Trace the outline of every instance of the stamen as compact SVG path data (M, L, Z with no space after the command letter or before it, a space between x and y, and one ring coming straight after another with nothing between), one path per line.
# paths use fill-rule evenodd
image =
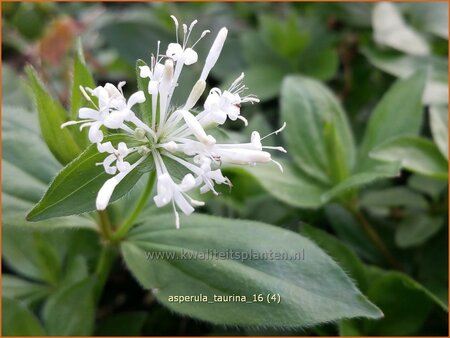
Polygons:
M277 150L284 153L288 153L287 152L283 147L279 146L262 146L263 149L268 149Z
M93 122L87 122L87 123L83 123L80 127L80 131L82 131L83 128L84 130L84 128L89 126L92 125ZM80 124L82 122L86 122L86 121L87 120L82 120L81 122L80 120Z
M248 126L248 120L242 116L240 115L238 115L237 118L242 121L243 121L245 126Z
M85 123L86 121L87 120L83 120L79 121L68 121L64 123L59 127L62 129L66 127L66 126L77 125L75 124Z
M180 220L179 215L177 211L175 206L175 202L173 201L172 200L173 211L174 209L175 219L176 229L180 229Z
M178 44L178 35L179 25L178 21L175 16L172 15L170 16L174 22L176 30L176 41Z
M234 81L233 82L230 87L229 89L230 93L236 86L238 86L243 79L244 77L244 73L242 72L240 76Z
M94 107L98 110L99 110L98 106L94 103L92 99L87 93L85 89L86 88L83 88L80 84L79 88L82 94L86 99L88 102L92 103ZM86 89L89 89L92 94L93 90L89 88Z
M185 24L182 25L183 29L183 50L185 49L187 41L187 30L188 32L187 25Z
M188 41L191 33L193 29L193 28L198 21L196 20L194 20L189 27L188 33L186 39L186 45Z
M284 172L282 165L278 162L272 159L271 160L272 162L276 164L282 173Z
M190 197L188 194L184 193L182 194L189 200L192 205L197 207L204 206L205 204L205 202L196 200Z
M91 101L91 99L83 87L80 84L79 88L82 94L86 99L86 100Z
M210 30L207 30L203 31L199 39L193 44L191 48L194 48L199 41L203 39L206 35L206 34L210 33Z
M123 87L126 83L126 81L121 81L120 83L119 81L118 87L117 87L122 95L122 96L124 95L123 93L123 89L122 89Z
M160 49L160 42L162 41L158 40L157 45L157 51L156 62L158 62L159 53Z
M194 20L191 24L189 28L190 33L195 25L196 24L198 23L198 20Z
M282 126L282 127L275 131L261 138L260 140L262 140L274 134L276 135L285 129L286 125L286 122L284 122Z

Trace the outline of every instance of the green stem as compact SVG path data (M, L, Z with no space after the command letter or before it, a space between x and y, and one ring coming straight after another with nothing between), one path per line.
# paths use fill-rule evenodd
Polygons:
M378 234L357 206L353 205L347 205L350 211L358 221L358 222L362 227L365 232L374 245L390 264L394 268L398 270L402 270L401 266L398 260L392 254L379 236Z
M94 296L97 303L99 301L105 284L109 274L112 266L117 255L116 252L116 248L107 243L104 243L101 251L99 259L97 263L95 274L97 279L94 289Z
M100 219L99 226L101 235L104 240L108 240L111 238L112 234L112 226L109 219L108 215L105 210L101 210L103 211L98 211L98 214Z
M155 181L156 175L156 171L152 171L149 175L148 179L147 184L138 201L134 209L123 223L112 236L111 239L114 241L118 241L122 239L128 232L133 225L134 225L137 218L145 206L148 199L153 189Z

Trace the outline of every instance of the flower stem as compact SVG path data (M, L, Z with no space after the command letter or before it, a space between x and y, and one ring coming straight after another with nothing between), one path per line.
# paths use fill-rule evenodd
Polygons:
M96 283L94 289L94 298L97 303L100 299L101 295L112 266L117 255L116 251L116 247L112 246L110 243L104 242L102 248L97 264L95 272L96 278Z
M102 237L104 240L108 240L111 238L112 232L112 226L109 219L107 212L104 210L100 211L97 211L100 219L99 225L100 233Z
M134 225L137 218L145 206L148 199L153 189L155 181L156 175L156 170L150 172L148 180L146 186L139 199L134 209L127 218L124 222L110 238L114 241L118 241L122 239L128 232L133 225Z
M348 209L354 216L358 221L369 238L375 246L384 257L389 263L392 267L398 270L402 270L401 265L399 262L389 250L386 246L383 241L364 215L358 207L353 205L347 205Z

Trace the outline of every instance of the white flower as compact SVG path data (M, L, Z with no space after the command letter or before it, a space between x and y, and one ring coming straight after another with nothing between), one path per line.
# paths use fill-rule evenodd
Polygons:
M233 121L240 119L247 125L247 121L244 117L240 116L240 110L241 104L247 102L256 103L260 100L253 95L248 95L241 98L240 94L247 88L242 83L244 76L243 72L232 84L229 89L222 92L219 88L213 88L210 93L205 102L204 107L205 110L199 115L199 120L202 126L207 126L212 123L221 124L225 123L226 119L228 118Z
M178 40L179 21L172 16L176 30L176 43L169 43L165 55L159 55L159 41L156 56L152 56L150 66L140 66L139 77L149 80L147 89L151 99L151 121L150 126L141 121L132 110L135 104L145 102L144 92L136 92L126 101L122 89L124 81L116 87L110 84L92 89L79 88L94 108L81 108L79 112L80 121L71 121L61 126L82 123L81 127L89 126L89 141L96 143L99 152L108 154L101 163L106 173L114 176L106 181L98 193L96 204L98 210L106 209L116 187L129 173L147 160L154 160L157 177L157 190L153 199L158 208L171 204L175 214L175 223L178 229L180 225L178 209L187 215L191 214L196 206L203 206L203 202L192 199L187 193L197 188L203 193L211 192L217 195L215 184L225 184L231 186L230 180L221 173L220 165L225 164L250 165L273 162L282 169L280 164L273 160L268 150L286 151L281 147L273 147L263 146L261 140L284 129L285 124L278 130L262 138L257 131L253 132L249 143L220 144L212 135L208 134L208 129L225 123L227 119L234 121L240 118L247 126L247 121L241 114L241 105L247 103L256 103L260 101L253 95L242 95L247 88L242 84L244 77L243 72L226 91L213 87L203 104L203 110L196 115L192 110L200 99L206 87L207 76L217 61L223 47L228 32L226 28L222 28L215 39L207 57L200 77L194 85L184 105L173 108L171 99L183 67L188 66L198 61L198 56L193 47L210 31L204 31L195 43L188 46L190 36L197 21L192 22L189 26L182 24L183 38L181 44ZM116 147L110 142L102 143L105 134L110 129L120 129L134 138L138 146L130 147L123 141L119 142ZM174 178L164 162L168 160L175 161L188 171L180 181ZM132 152L138 160L133 163L126 159ZM98 106L94 104L93 96L97 98Z
M130 121L151 133L152 131L136 117L133 111L131 110L134 105L145 101L145 97L143 92L139 91L131 95L128 101L125 98L122 91L125 82L120 82L117 89L114 85L107 83L104 87L100 86L94 89L80 87L80 89L87 100L92 103L95 109L83 107L79 111L79 115L80 121L69 121L61 125L61 128L70 125L82 123L80 128L89 127L89 132L88 134L90 142L95 143L101 142L104 136L100 128L103 126L110 129L122 129L128 132L133 131L123 122ZM98 98L98 107L94 102L91 97L87 94L87 90L94 97Z
M133 164L128 166L121 171L119 169L119 174L107 180L99 191L97 195L96 202L96 206L97 210L105 210L108 204L116 187L126 176L128 174L142 163L146 158L146 156L143 156Z
M136 150L134 149L130 150L124 142L120 142L116 151L110 141L103 144L99 143L98 142L97 147L100 152L107 152L111 154L105 158L105 159L102 163L98 163L98 165L103 165L105 170L109 174L115 174L118 169L120 173L121 172L125 172L129 170L130 164L123 159L132 152ZM112 166L112 162L116 162L116 166Z

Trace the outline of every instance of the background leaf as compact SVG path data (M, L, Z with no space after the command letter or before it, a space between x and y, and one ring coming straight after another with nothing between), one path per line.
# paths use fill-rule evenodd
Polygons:
M396 272L388 272L375 268L368 268L368 278L372 281L367 293L369 298L383 310L385 318L375 321L369 321L364 319L359 322L352 320L351 323L347 322L347 326L353 326L352 331L357 330L358 334L365 335L386 335L389 331L389 334L402 335L409 335L419 331L424 323L434 306L438 305L445 310L447 306L422 286L404 274ZM396 294L396 298L391 296ZM402 302L397 301L400 298Z
M27 73L34 93L36 106L39 114L39 121L43 137L52 153L62 164L66 164L79 155L81 150L74 137L70 131L65 128L61 129L61 125L68 120L68 115L59 102L52 98L37 75L34 69L31 66L27 68Z
M431 106L429 111L430 117L430 124L433 138L441 153L448 161L448 144L449 140L448 131L448 106Z
M73 76L71 92L70 109L70 115L72 120L77 120L79 109L84 106L87 102L80 90L80 86L84 88L88 87L93 89L96 87L94 79L86 64L80 39L77 43L73 64ZM89 144L87 128L80 131L77 127L71 127L70 131L74 137L81 150L85 149Z
M400 162L402 167L417 173L435 178L446 179L448 178L448 163L442 155L434 143L426 139L417 137L399 137L383 143L374 149L370 154L371 157L379 160L393 162Z
M410 77L397 81L382 98L373 111L367 126L362 143L359 150L359 158L357 168L359 172L370 168L377 162L368 157L369 152L375 147L392 138L407 135L416 135L419 131L422 120L422 105L420 100L424 86L424 73L420 72Z
M91 334L93 329L95 312L93 293L93 283L91 279L87 279L72 285L63 288L53 295L47 302L43 311L44 315L45 325L49 335L70 336L87 336Z
M442 217L433 216L425 214L414 214L409 217L406 217L396 230L396 234L395 238L398 246L403 248L407 248L420 245L429 239L429 238L437 233L443 225L443 221Z
M336 261L340 266L357 285L362 291L366 290L368 282L363 264L357 255L350 249L333 236L321 230L308 225L303 225L299 228L301 233L312 240Z
M318 81L300 76L291 76L286 78L283 84L281 98L281 109L282 119L288 124L283 135L286 141L290 154L301 171L325 184L331 184L333 171L336 170L334 160L330 155L329 150L332 143L342 151L341 164L349 170L353 167L354 155L354 148L353 137L343 110L332 93ZM326 126L334 128L334 137L330 138L325 135Z
M38 320L28 309L17 301L2 297L2 336L44 336L45 332Z
M276 159L284 167L282 175L278 167L273 164L259 165L252 167L230 167L225 169L225 172L230 172L248 175L250 174L264 189L283 202L293 206L305 208L318 208L321 204L320 195L326 190L313 182L308 182L288 161L284 160Z
M32 307L45 298L51 293L51 288L46 285L42 283L38 283L29 281L9 274L3 274L2 279L2 293L3 297L10 299L14 299L19 300L28 307Z

